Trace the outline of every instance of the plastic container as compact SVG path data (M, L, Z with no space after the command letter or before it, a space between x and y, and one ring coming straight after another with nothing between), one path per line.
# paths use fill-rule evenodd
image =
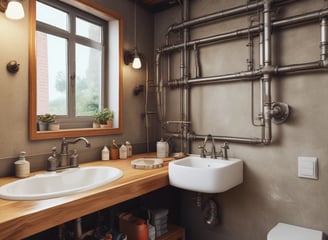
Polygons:
M163 140L163 138L159 141L158 141L156 146L157 152L157 157L159 158L163 158L168 157L169 151L169 146L167 142Z
M105 147L102 149L102 160L110 160L110 154L109 150L107 146L103 146Z
M127 148L127 157L131 157L133 153L132 148L132 146L130 142L128 140L127 142L126 140L125 145Z
M122 144L119 150L119 158L122 159L127 159L127 147L123 144Z
M22 151L19 156L19 160L14 163L15 165L15 171L16 177L23 178L28 177L30 174L30 164L27 160L26 162L25 156L26 152Z

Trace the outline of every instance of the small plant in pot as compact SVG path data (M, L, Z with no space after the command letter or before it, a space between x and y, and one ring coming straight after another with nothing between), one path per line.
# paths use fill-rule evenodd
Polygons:
M110 110L106 108L98 112L94 115L94 123L98 123L100 124L100 128L112 128L112 121L114 116L113 111Z
M97 110L95 114L93 116L93 128L100 128L101 114L98 110Z
M53 130L53 129L52 125L56 124L56 130L60 129L59 128L59 123L56 123L56 119L55 121L56 115L48 113L46 113L46 114L38 116L38 130L40 131Z

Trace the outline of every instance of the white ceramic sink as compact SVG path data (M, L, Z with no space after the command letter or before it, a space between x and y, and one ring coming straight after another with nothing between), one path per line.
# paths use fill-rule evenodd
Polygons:
M170 185L187 190L206 193L217 193L226 191L242 183L243 181L243 161L239 159L231 158L227 160L204 158L192 155L185 158L169 162L169 177Z
M0 198L11 200L37 200L46 199L63 196L96 188L114 181L123 176L123 172L119 169L111 167L101 166L96 166L92 167L85 167L68 169L58 173L56 172L48 172L43 174L39 174L31 177L15 181L4 185L0 187Z

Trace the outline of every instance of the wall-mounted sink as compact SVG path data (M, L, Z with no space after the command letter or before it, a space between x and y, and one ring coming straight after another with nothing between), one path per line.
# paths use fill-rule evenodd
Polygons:
M169 177L170 185L187 190L206 193L217 193L226 191L242 183L243 181L243 161L239 159L231 158L227 160L204 158L192 155L182 159L169 162Z
M102 166L71 168L58 173L56 172L48 172L43 174L39 174L31 177L15 181L4 185L0 187L0 198L11 200L37 200L46 199L63 196L96 188L114 181L123 176L123 172L117 168Z

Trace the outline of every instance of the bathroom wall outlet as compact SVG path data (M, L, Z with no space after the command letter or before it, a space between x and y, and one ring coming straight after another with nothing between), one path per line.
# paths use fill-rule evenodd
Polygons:
M307 157L302 156L298 157L298 177L314 179L318 179L318 158L316 157Z

